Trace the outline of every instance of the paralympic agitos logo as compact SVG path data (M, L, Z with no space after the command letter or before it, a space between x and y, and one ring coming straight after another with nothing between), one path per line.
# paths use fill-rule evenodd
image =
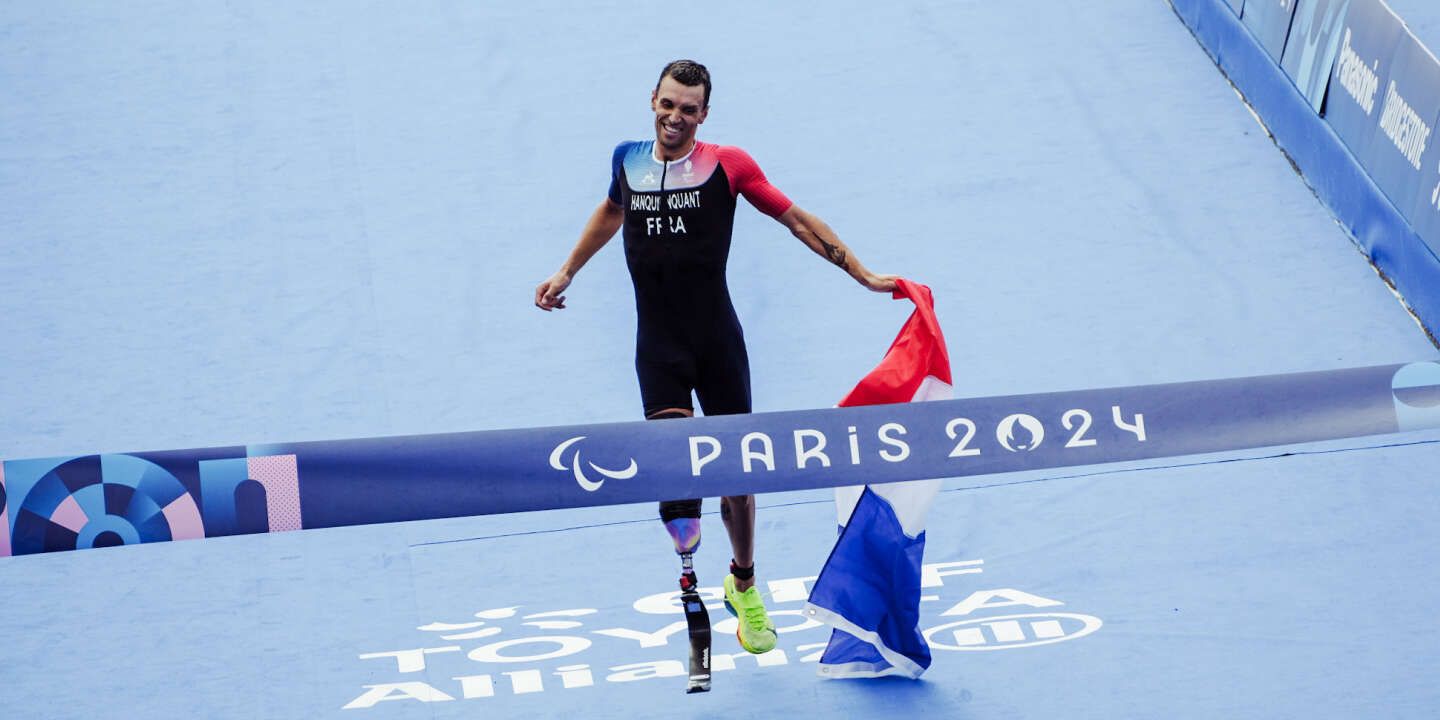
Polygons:
M563 459L564 452L587 436L578 436L564 441L553 450L549 459L550 466L557 470L571 470L580 487L588 492L598 491L603 486L604 480L593 481L588 478L581 465L581 455L578 447L570 457L568 468ZM592 462L584 462L591 470L605 478L616 480L626 480L634 477L638 471L638 465L632 457L627 468L618 471L603 468Z

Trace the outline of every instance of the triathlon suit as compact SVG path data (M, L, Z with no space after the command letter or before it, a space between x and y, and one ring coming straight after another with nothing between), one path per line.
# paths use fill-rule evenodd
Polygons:
M653 140L622 143L614 150L609 198L624 209L623 235L626 259L635 291L637 318L636 368L646 415L668 408L693 409L690 391L694 391L706 415L747 413L751 411L750 377L743 333L728 292L726 267L738 194L762 212L776 218L789 209L793 203L769 183L755 161L740 148L697 142L689 155L669 163L656 159Z

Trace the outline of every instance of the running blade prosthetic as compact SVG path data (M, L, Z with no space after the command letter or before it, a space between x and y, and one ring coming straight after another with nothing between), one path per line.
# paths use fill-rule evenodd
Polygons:
M693 553L698 549L700 542L700 518L675 518L664 523L682 563L682 571L679 581L682 604L687 623L690 646L689 673L686 693L707 692L710 688L711 662L711 630L708 612L698 592L698 581L693 568Z
M697 581L693 571L683 573L680 579L681 599L688 627L690 646L689 671L687 693L707 692L710 688L711 661L711 629L708 613L700 596L697 591ZM690 559L688 555L683 558L688 567Z

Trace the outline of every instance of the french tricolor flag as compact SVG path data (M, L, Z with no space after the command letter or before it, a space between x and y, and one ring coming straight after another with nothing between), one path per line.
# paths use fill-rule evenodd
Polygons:
M925 519L942 481L926 480L836 489L836 503L840 528L839 537L810 594L806 614L835 628L820 661L819 674L833 679L895 675L918 678L931 663L930 648L918 628ZM948 352L935 315L931 290L925 286L900 278L893 298L908 298L917 306L879 364L839 403L841 407L948 399L953 395Z

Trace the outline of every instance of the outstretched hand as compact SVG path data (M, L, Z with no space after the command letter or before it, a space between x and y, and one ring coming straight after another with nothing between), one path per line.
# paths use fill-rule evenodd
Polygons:
M548 279L538 285L536 289L534 302L537 307L547 312L553 309L565 309L565 298L562 294L571 282L571 276L563 271L559 271Z
M864 286L873 291L890 293L895 291L897 286L896 281L899 277L898 275L867 273L860 281Z

